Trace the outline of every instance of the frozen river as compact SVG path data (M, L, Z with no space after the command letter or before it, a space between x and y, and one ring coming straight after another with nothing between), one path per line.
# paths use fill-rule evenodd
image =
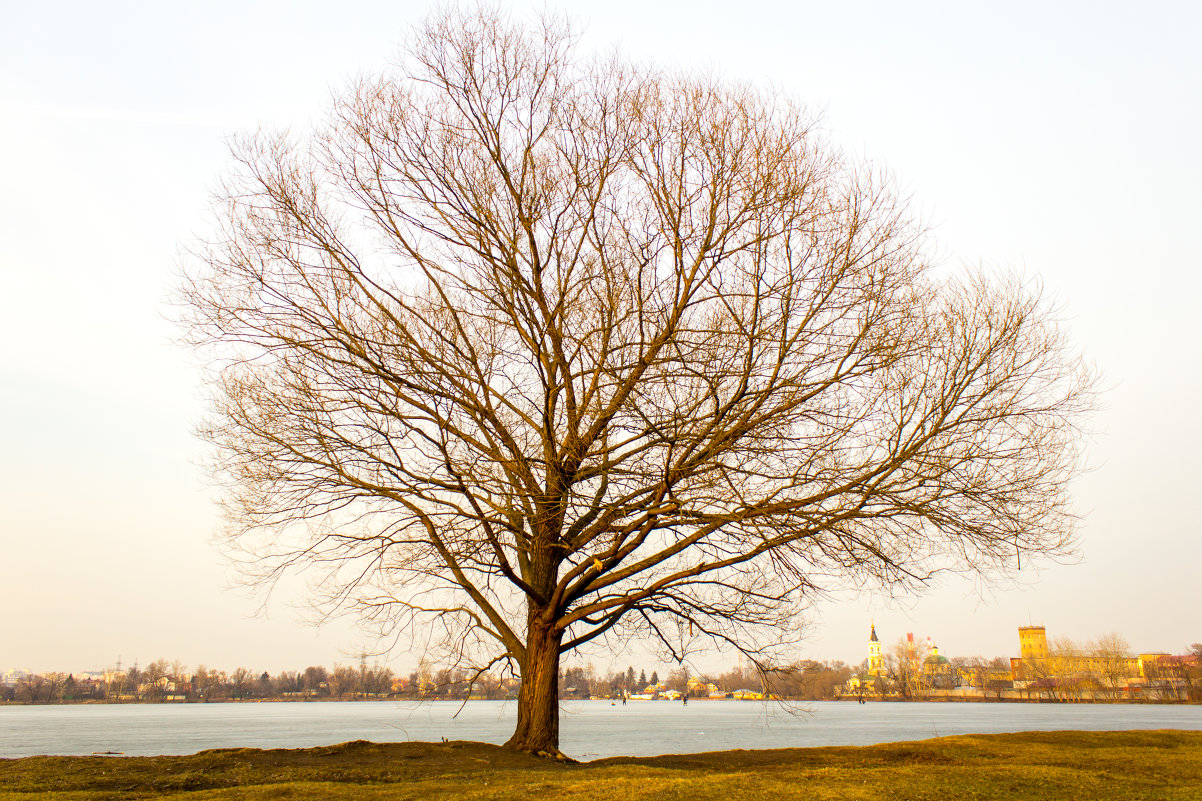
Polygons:
M780 705L738 701L644 702L613 705L608 701L572 701L561 705L561 750L582 760L619 755L651 755L722 750L869 744L961 734L1043 730L1202 729L1202 706L992 703L810 703L782 709ZM512 732L516 715L513 702L471 702L454 718L458 703L341 702L120 705L0 706L0 757L116 751L129 755L185 754L207 749L239 747L294 748L327 745L351 740L404 741L474 740L502 744Z

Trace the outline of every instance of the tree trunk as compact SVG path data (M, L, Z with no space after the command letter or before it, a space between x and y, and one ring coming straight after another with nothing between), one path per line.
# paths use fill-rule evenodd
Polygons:
M558 693L560 633L551 630L551 626L536 615L530 614L527 648L524 662L521 666L521 685L518 698L518 719L514 735L505 743L506 747L543 756L564 757L558 748L559 736L559 697Z

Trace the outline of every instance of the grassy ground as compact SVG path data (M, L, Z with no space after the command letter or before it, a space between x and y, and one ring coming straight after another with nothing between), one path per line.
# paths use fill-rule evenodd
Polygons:
M67 801L161 798L192 801L238 799L421 799L601 799L845 799L958 801L962 799L1122 801L1163 801L1202 800L1202 732L1152 731L1148 732L1049 732L949 737L932 740L861 747L736 751L643 758L615 758L580 764L562 764L505 751L495 746L467 742L382 744L355 742L326 748L266 751L250 749L215 750L184 757L39 757L0 761L0 801L52 798Z

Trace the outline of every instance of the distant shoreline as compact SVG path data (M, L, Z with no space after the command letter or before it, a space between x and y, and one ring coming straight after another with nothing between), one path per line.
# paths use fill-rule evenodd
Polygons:
M194 705L308 703L388 703L463 702L460 698L422 698L406 696L364 698L270 698L175 700L121 700L117 701L90 699L70 700L57 700L49 702L0 701L0 707L59 706L189 706ZM1014 704L1190 706L1202 704L1201 700L1141 699L1120 698L1112 699L1078 698L1074 699L1024 698L941 697L913 698L864 696L863 703ZM807 698L742 699L726 698L692 698L689 703L859 703L860 699L854 695L823 699ZM619 698L560 698L561 702L573 702L618 703ZM627 702L633 705L644 704L679 704L680 700L660 699L636 699ZM516 702L517 698L470 698L469 702Z

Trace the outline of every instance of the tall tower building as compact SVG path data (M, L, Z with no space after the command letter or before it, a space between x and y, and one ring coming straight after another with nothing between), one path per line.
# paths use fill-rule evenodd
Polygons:
M1025 626L1018 629L1020 641L1020 653L1022 659L1047 659L1049 655L1045 626Z
M874 621L871 626L870 638L868 644L869 648L868 665L868 674L876 676L880 676L885 673L884 664L880 642L875 631Z

